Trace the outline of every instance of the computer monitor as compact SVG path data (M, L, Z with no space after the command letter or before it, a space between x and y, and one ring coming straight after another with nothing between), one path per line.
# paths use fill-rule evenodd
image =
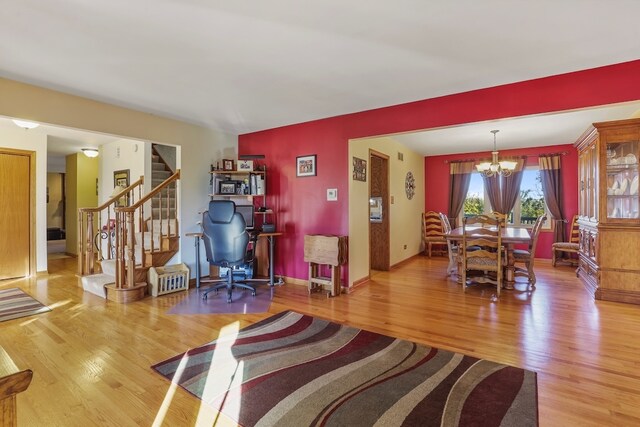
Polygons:
M254 230L254 205L236 205L236 212L240 213L243 217L245 221L247 230Z

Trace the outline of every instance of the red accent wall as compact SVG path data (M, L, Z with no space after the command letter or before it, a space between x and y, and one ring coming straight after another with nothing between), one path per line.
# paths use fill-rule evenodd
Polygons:
M578 186L577 182L578 162L577 152L571 144L510 150L500 150L500 156L521 155L527 156L527 165L538 165L538 155L548 153L567 152L561 159L561 171L563 202L561 206L565 218L570 219L578 212ZM449 198L449 161L468 159L490 158L491 151L483 152L425 157L425 186L427 190L425 194L425 210L431 210L439 212L448 212ZM536 251L536 257L551 259L552 233L543 230L540 234ZM565 226L565 234L568 239L568 226Z
M497 119L595 106L640 99L640 60L456 94L272 129L239 136L239 154L265 154L269 170L267 203L276 209L278 228L286 233L277 242L276 274L307 280L307 265L303 260L303 238L305 234L321 233L341 235L348 235L348 186L349 172L348 145L349 139ZM296 156L318 154L318 173L316 177L296 178L294 166ZM326 188L338 188L339 201L326 202ZM358 250L358 242L350 242L350 251ZM304 108L304 94L300 94L300 108Z

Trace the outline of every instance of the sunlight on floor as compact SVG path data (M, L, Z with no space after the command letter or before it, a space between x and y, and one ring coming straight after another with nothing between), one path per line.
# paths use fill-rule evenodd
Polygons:
M241 408L239 406L233 407L228 404L229 400L232 404L241 402L240 396L241 392L240 388L243 378L243 362L238 363L233 355L231 347L235 343L239 330L239 323L237 321L221 329L220 337L216 345L216 349L213 355L203 390L202 397L203 402L212 403L217 400L221 400L220 406L216 409L220 411L225 407L225 414L238 421ZM202 419L207 416L207 411L200 410L195 424L199 425L208 420Z
M155 426L160 426L162 425L167 412L173 399L176 389L179 386L174 382L172 381L166 394L162 404L159 409L155 419L152 425ZM175 377L179 379L183 372L187 362L188 358L186 357L182 359L178 368L176 371Z
M212 357L209 370L204 379L202 403L198 412L195 425L216 425L219 417L218 413L212 413L211 408L205 402L210 404L216 401L220 401L219 407L214 409L220 410L224 406L226 415L237 420L240 412L240 407L225 406L230 397L232 402L240 402L240 388L243 378L243 364L237 362L232 353L231 347L235 343L241 325L237 321L221 328L216 344L216 349ZM161 426L169 409L177 388L190 357L184 356L180 362L170 386L166 394L154 421L152 426ZM231 389L235 390L233 397L228 395Z

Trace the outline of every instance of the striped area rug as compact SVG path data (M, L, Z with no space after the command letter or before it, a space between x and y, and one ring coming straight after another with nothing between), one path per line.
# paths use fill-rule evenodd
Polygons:
M537 389L535 372L529 371L409 342L289 311L279 314L243 329L235 337L225 337L154 365L153 369L244 426L531 426L537 426Z
M51 310L18 288L11 288L4 290L0 290L0 321L4 321L50 311Z

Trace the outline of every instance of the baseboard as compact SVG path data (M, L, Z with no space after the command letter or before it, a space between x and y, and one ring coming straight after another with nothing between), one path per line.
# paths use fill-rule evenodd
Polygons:
M405 265L414 259L420 256L420 253L419 253L403 260L390 266L390 270L393 270Z
M640 304L640 292L612 289L601 288L597 288L595 292L595 299L599 300L635 304Z
M309 284L308 280L299 279L295 278L282 276L283 281L288 284L291 284L299 286L303 286L308 288ZM343 281L341 279L341 294L346 294L350 293L351 289L347 286L345 286Z
M309 282L308 281L308 280L299 279L290 277L282 276L283 281L288 284L292 284L295 285L308 287Z
M371 280L370 275L368 275L366 276L361 278L354 281L351 286L350 288L355 288L364 284L370 281Z

